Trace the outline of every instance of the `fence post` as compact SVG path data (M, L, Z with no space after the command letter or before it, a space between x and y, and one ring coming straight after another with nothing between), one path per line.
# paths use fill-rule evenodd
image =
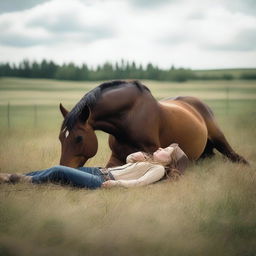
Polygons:
M227 117L229 114L229 99L230 95L228 94L230 94L230 90L229 85L227 85L226 90L226 113Z
M8 126L8 130L10 130L10 103L8 100L7 111L7 120Z
M38 127L37 126L37 106L35 103L34 108L34 128Z

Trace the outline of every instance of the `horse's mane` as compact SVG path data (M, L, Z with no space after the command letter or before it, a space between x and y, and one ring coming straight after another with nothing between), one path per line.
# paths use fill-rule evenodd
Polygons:
M66 116L62 124L61 130L65 129L66 127L69 131L73 128L77 121L85 106L87 106L91 109L92 109L99 99L104 91L113 89L117 87L118 86L125 86L129 84L130 84L134 85L141 93L145 90L150 91L149 89L138 81L137 80L129 81L120 80L116 80L114 81L106 82L101 84L84 95L81 99Z

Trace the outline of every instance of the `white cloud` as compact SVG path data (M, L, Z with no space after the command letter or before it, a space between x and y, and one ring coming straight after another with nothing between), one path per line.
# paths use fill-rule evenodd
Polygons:
M0 1L0 13L11 12L28 9L40 4L44 3L45 2L50 0L15 0L10 0L6 1L2 0L4 1Z
M123 58L145 64L151 62L163 67L169 67L173 64L175 65L196 68L206 68L246 66L256 66L256 52L255 45L256 17L247 11L250 4L250 0L245 1L241 12L238 7L230 8L230 0L225 0L222 5L220 0L214 2L209 0L202 1L194 0L171 1L165 0L160 1L128 0L124 1L110 0L96 0L92 1L86 0L52 0L33 7L29 9L0 15L0 27L1 31L0 44L0 54L3 61L18 61L24 58L39 60L43 58L52 59L58 63L72 61L80 64L85 62L91 65L101 64L105 61L115 61ZM235 3L240 3L239 0L235 0Z
M25 47L35 45L43 45L61 43L64 41L82 41L86 43L98 39L108 37L114 33L111 29L104 24L104 19L103 10L99 10L83 4L78 1L65 1L55 0L35 7L26 11L7 14L0 16L0 25L2 29L2 35L0 39L0 44ZM7 26L3 24L8 24Z

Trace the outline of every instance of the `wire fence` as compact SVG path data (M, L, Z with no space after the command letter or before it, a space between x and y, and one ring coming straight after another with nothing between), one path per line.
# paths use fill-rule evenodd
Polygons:
M51 106L45 105L35 104L31 105L23 106L25 105L20 106L15 104L9 101L6 105L1 105L0 110L0 122L1 120L0 126L1 128L10 130L14 128L24 128L35 129L43 127L43 128L52 127L56 127L62 120L62 116L59 111L58 106L50 105Z
M17 111L19 110L20 112L20 109L17 110L17 106L13 105L12 107L11 102L8 102L6 108L6 113L7 125L8 129L17 124L14 124L14 119L16 119L15 116L17 116ZM34 104L36 105L29 106L30 111L30 118L29 118L35 128L38 126L38 105ZM20 118L24 117L21 112L20 114Z
M58 106L52 106L51 113L44 111L48 106L36 104L25 106L18 106L9 101L5 107L3 106L2 111L2 123L4 119L7 121L7 125L5 124L1 126L6 126L10 129L18 124L25 124L31 128L37 128L46 122L55 122L57 118L61 118L61 116L58 112ZM231 92L229 86L227 86L223 96L221 106L217 106L221 111L225 115L229 117L231 104L230 103L231 99L230 96ZM6 108L6 113L3 109ZM16 121L19 120L19 122Z

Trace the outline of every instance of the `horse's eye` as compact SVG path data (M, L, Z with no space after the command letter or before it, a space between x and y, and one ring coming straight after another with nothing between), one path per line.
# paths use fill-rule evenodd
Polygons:
M83 137L81 136L79 136L75 138L75 143L80 143L82 141Z

